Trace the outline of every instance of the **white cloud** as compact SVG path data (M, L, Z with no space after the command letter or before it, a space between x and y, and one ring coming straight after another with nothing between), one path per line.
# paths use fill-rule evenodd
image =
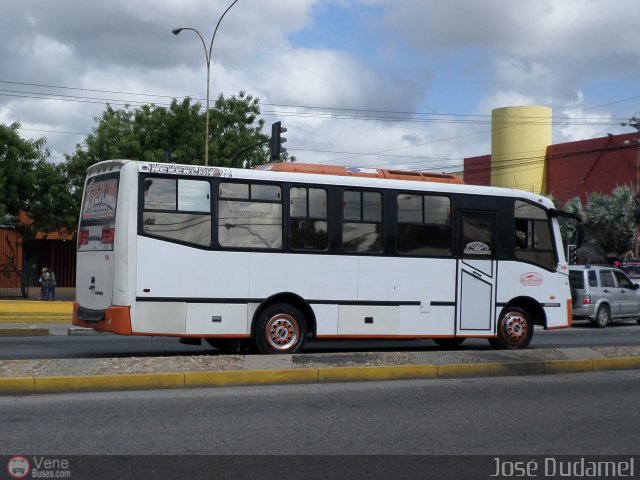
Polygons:
M213 46L211 73L211 99L221 91L228 96L243 90L259 97L263 103L301 105L396 112L442 112L489 115L493 108L514 105L549 104L558 115L596 105L612 106L568 116L555 130L555 142L613 130L620 116L631 116L638 108L636 104L616 101L637 95L640 64L640 13L634 0L455 0L448 2L428 0L239 0L222 21ZM117 0L48 2L24 0L3 5L0 27L4 34L0 47L1 81L29 83L204 99L206 76L204 50L195 33L186 31L176 37L170 33L174 27L194 27L201 31L207 47L219 17L233 0L143 0L136 2ZM426 164L456 163L461 157L489 153L490 128L484 123L463 122L455 116L430 122L337 119L338 111L324 111L324 118L306 115L320 111L263 105L267 124L279 117L288 126L289 147L342 152L389 152L377 156L353 157L339 153L293 152L301 161L336 160L365 164L397 163L409 167L422 165L410 156L435 157ZM105 103L137 100L161 103L170 99L39 87L0 82L0 122L21 121L26 128L78 132L90 132ZM79 138L70 134L42 133L57 152L71 152ZM44 92L100 98L95 103L28 99ZM340 26L346 31L335 32L332 15L346 15L357 24ZM354 114L391 117L392 113L350 112ZM586 126L580 117L597 118ZM354 14L363 8L367 14Z

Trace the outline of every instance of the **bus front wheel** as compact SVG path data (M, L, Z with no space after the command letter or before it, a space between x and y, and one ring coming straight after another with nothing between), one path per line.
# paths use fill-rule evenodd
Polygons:
M529 344L533 335L533 323L528 312L522 308L515 306L506 309L500 317L497 328L497 336L488 340L493 348L513 350L526 348Z
M254 338L259 351L264 354L287 354L299 352L303 347L306 336L306 326L304 317L300 311L294 306L284 303L278 303L266 307L259 315L256 322L254 332Z

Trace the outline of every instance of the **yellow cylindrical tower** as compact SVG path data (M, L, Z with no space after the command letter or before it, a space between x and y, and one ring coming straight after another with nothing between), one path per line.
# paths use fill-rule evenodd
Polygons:
M492 186L516 188L537 193L544 193L546 188L546 171L545 167L546 149L552 140L552 108L543 106L514 106L494 109L492 113L492 142L491 165L491 182Z

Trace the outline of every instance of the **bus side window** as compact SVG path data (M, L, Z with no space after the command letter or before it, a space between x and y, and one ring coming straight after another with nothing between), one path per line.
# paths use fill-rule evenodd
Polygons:
M450 255L452 251L451 210L449 197L432 195L425 195L414 193L402 193L397 196L398 219L397 232L397 249L399 253L415 255Z
M144 183L144 197L142 229L145 234L169 240L202 246L211 246L211 204L210 183L205 180L171 179L167 178L145 178Z
M248 183L222 182L219 187L218 216L218 241L221 247L261 249L280 249L282 245L282 200L281 189L279 185Z
M176 193L177 181L174 179L160 178L146 178L144 181L144 210L176 210Z
M347 190L343 194L343 223L342 242L343 248L346 252L369 253L377 253L382 251L382 196L380 192Z
M298 250L326 250L328 246L327 193L325 189L318 188L292 187L290 191L290 208L289 215L290 219L289 242L291 249Z

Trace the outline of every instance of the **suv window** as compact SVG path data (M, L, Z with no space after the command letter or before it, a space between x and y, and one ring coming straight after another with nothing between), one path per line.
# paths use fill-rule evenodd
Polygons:
M614 273L610 270L604 270L600 271L600 281L601 287L616 287L613 274Z
M598 285L596 272L594 270L590 270L589 272L588 270L588 278L589 286L592 287L597 287Z
M614 271L614 274L616 278L618 285L620 288L624 288L633 289L633 285L631 281L629 279L623 272L619 271Z
M640 278L640 265L636 265L635 264L631 265L622 265L621 269L628 277L633 278Z

